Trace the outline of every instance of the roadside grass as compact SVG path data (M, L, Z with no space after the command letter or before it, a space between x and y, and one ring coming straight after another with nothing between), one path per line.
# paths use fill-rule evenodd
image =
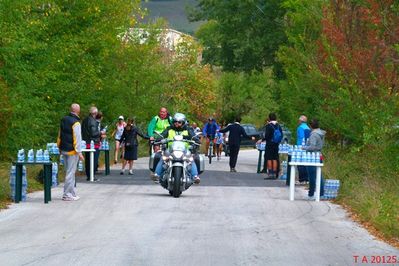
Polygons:
M341 185L337 202L345 207L351 213L353 218L361 223L372 233L378 237L382 238L398 247L399 243L399 181L398 177L399 169L399 146L391 143L386 143L379 146L369 146L357 151L352 151L345 149L331 148L325 151L326 158L324 171L326 178L337 179L341 180Z

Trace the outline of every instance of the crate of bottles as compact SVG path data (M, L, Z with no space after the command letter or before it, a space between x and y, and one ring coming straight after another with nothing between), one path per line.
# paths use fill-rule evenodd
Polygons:
M334 199L338 196L338 192L340 187L340 180L328 179L326 179L324 183L324 195L320 198L327 200Z

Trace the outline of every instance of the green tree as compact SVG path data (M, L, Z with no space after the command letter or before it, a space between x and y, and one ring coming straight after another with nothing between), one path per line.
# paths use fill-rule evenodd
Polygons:
M285 12L281 5L281 1L275 0L268 1L238 0L222 1L200 0L197 7L191 10L190 19L195 21L204 20L209 21L201 27L196 34L200 40L204 47L204 62L212 64L222 66L224 71L241 71L250 72L254 70L262 71L265 66L273 66L276 73L281 74L279 65L275 59L275 54L279 46L286 42L283 19Z

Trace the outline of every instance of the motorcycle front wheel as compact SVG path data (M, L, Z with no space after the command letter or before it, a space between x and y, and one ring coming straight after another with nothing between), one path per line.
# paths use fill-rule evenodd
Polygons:
M174 178L173 188L172 195L173 197L178 198L181 194L181 179L183 175L183 168L181 167L173 167L172 171L172 175Z

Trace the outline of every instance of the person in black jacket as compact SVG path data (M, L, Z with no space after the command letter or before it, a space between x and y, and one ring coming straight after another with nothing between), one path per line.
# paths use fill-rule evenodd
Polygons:
M133 164L133 160L137 160L138 148L138 142L137 135L138 135L145 139L150 139L150 137L143 134L134 124L134 119L130 118L127 120L127 124L126 127L125 127L121 138L120 141L125 143L125 145L124 160L122 164L122 168L120 174L123 175L124 173L126 164L129 163L129 175L133 175L133 170L132 172Z
M98 113L98 109L93 105L90 109L90 115L83 120L82 125L82 138L86 143L86 148L90 150L90 144L93 140L95 149L94 156L94 169L97 169L99 156L100 150L99 152L100 147L101 133L98 126L98 122L96 119ZM85 170L88 182L90 179L90 153L86 151L85 156ZM98 181L98 179L94 177L94 181Z
M250 139L251 139L246 133L244 129L240 124L241 120L241 117L237 116L235 120L235 123L231 124L230 124L226 127L218 131L221 133L224 133L229 132L229 138L228 142L230 151L229 166L230 164L230 172L237 172L235 168L237 161L238 154L240 149L241 138L244 137ZM253 138L252 136L252 140L255 140L254 136Z
M264 137L261 141L260 139L259 142L266 141L265 154L265 160L267 167L268 175L264 179L278 179L279 157L279 142L274 141L274 131L279 130L282 137L282 130L280 126L277 122L277 117L275 113L270 113L269 116L268 124L266 125Z
M74 201L79 199L79 196L76 195L75 186L75 175L79 159L83 160L84 159L81 152L81 148L80 144L81 140L81 128L79 115L80 111L80 106L75 103L71 105L70 114L62 118L58 135L57 144L61 152L64 157L64 167L66 172L64 186L64 191L62 200L67 201Z

